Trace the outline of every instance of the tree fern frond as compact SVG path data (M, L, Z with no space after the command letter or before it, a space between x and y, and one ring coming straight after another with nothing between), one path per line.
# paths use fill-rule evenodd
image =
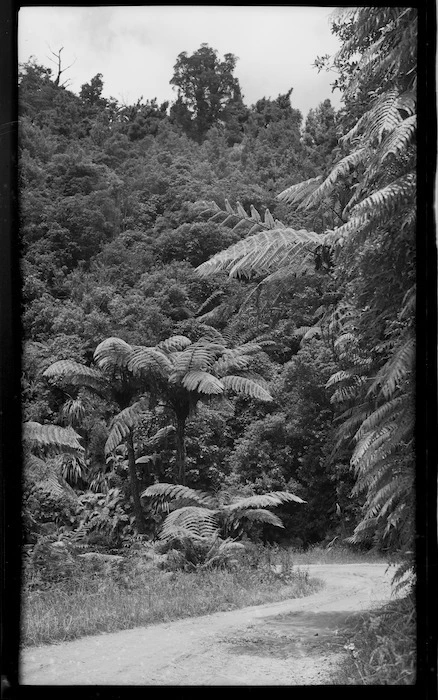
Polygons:
M99 390L103 390L107 385L106 381L100 371L86 366L71 360L61 360L52 364L43 372L43 376L49 379L55 380L61 380L73 386L85 386Z
M387 217L398 211L401 206L415 203L416 185L416 177L414 173L409 173L383 188L375 192L354 206L351 212L353 217L359 217L365 215L371 216L373 220L379 219L382 220Z
M391 155L396 156L402 153L404 153L412 141L416 133L417 123L417 117L415 114L401 121L397 126L384 140L381 145L381 149L379 149L378 157L381 163L382 162Z
M129 434L133 428L137 425L140 419L144 414L147 409L147 403L143 400L139 400L130 406L122 410L113 418L108 438L105 444L105 454L112 452Z
M81 436L74 431L71 427L64 427L48 424L41 424L35 421L28 421L23 424L23 442L31 449L39 448L55 452L68 452L75 453L85 451L80 442Z
M147 487L145 491L142 492L141 497L147 497L159 501L171 501L175 499L185 498L205 507L214 507L214 501L210 495L201 491L177 484L158 483Z
M127 369L137 376L146 376L152 374L164 377L168 377L173 369L173 364L165 353L153 347L143 347L139 346L132 349L131 353L126 365Z
M159 539L167 539L173 536L177 530L181 528L186 531L198 537L209 539L219 534L219 523L216 511L198 506L187 506L171 512L167 517L159 534Z
M283 201L289 204L297 204L312 193L322 183L322 176L317 176L291 186L279 193L276 197L279 201Z
M280 518L276 515L270 511L265 509L259 508L261 509L251 509L244 511L238 511L238 519L243 518L251 522L260 522L266 524L272 525L277 527L284 528L284 526Z
M243 394L265 401L273 401L273 398L269 392L262 387L256 382L246 377L235 375L228 375L220 379L225 389L229 389L239 393Z
M94 353L94 359L96 363L102 370L120 368L126 368L132 353L132 347L127 343L121 339L116 337L110 337L101 342L97 347Z
M376 410L372 411L368 417L363 421L356 435L356 439L361 439L365 434L376 429L380 425L384 419L393 422L403 409L403 405L405 401L405 396L398 396L380 406Z
M181 381L182 385L189 391L196 391L200 393L211 394L222 394L224 390L224 386L221 381L212 374L208 372L199 370L192 370L185 374Z
M213 292L207 299L198 309L195 315L198 317L203 313L205 313L207 309L211 306L213 302L216 302L224 296L224 290L218 289ZM184 349L182 348L176 348L179 349Z
M153 447L159 444L161 441L166 439L167 437L175 432L175 428L172 424L159 429L158 431L147 440L147 444L149 447Z
M170 378L171 382L180 375L193 371L200 370L206 371L212 367L217 357L221 355L225 351L225 347L218 343L201 339L192 344L177 355L174 364L174 371Z
M345 380L351 380L352 376L356 374L355 368L347 370L341 370L333 374L326 383L325 387L328 388L333 385Z
M304 500L292 493L283 491L277 491L264 494L251 496L239 499L233 503L225 506L223 508L226 513L232 513L240 511L245 511L250 508L254 508L258 509L262 508L275 507L291 502L302 503L307 503Z
M307 209L317 204L322 199L329 194L339 179L345 177L358 165L366 160L370 153L369 147L361 147L346 156L336 164L324 181L305 199L301 203L298 208L303 208Z
M276 267L282 259L286 260L297 247L302 249L304 254L323 242L324 237L304 229L297 231L293 229L287 228L283 229L275 229L268 232L264 231L244 239L217 254L196 269L197 273L203 278L220 271L228 272L230 276L249 275L254 272L265 273Z
M186 336L180 335L176 335L158 343L156 347L161 350L167 353L184 350L188 346L192 343ZM207 301L211 301L211 297L207 300ZM220 293L223 294L223 292Z
M249 363L249 357L245 355L235 355L227 353L217 359L213 366L214 372L221 377L233 371L238 371L247 370Z
M413 368L415 356L415 337L409 337L393 354L386 364L380 369L375 379L368 390L368 394L372 394L378 389L381 394L387 399L391 398L396 389L406 376Z

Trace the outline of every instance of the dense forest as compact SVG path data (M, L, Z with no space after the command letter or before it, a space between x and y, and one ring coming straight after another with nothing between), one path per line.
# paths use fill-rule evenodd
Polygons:
M247 105L235 72L237 58L204 44L194 53L175 56L173 102L160 104L154 99L128 105L103 97L104 73L93 76L76 95L68 89L68 71L58 74L31 59L19 68L19 165L23 348L22 389L25 452L23 510L25 542L35 544L50 533L117 549L136 537L153 538L167 513L167 525L201 537L214 531L212 508L225 509L224 534L303 546L338 540L396 555L401 561L400 575L412 562L414 527L414 358L416 175L416 9L363 7L334 17L332 28L343 44L338 56L316 59L316 68L336 70L335 88L342 92L343 108L336 112L327 99L303 116L294 106L293 91Z

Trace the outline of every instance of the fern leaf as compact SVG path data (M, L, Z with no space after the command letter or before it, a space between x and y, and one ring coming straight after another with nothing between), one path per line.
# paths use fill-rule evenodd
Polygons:
M384 140L381 145L381 149L378 155L381 162L391 155L397 156L405 152L412 141L416 133L417 121L417 115L412 115L401 122Z
M408 173L408 174L391 183L382 189L374 193L353 207L351 212L352 216L357 217L364 215L368 215L375 219L377 218L382 219L390 216L402 206L412 203L414 206L416 190L416 177L414 173Z
M52 364L43 372L43 376L49 379L55 380L61 380L73 386L83 386L93 388L99 390L103 390L107 385L105 380L100 371L86 366L71 360L61 360Z
M311 250L322 243L325 238L315 233L303 229L298 231L286 228L267 231L263 231L242 240L217 254L196 269L197 273L203 278L220 271L228 272L229 276L251 275L253 273L264 274L276 269L280 265L289 264L293 255L302 253L303 258Z
M265 509L253 509L248 511L239 512L239 519L243 518L251 522L260 522L282 528L285 528L280 518L276 515L270 511Z
M225 349L223 345L202 339L189 346L176 357L174 364L174 371L170 378L171 381L176 380L180 374L186 375L189 372L197 370L207 370L211 368L217 357L223 353Z
M388 362L382 368L379 372L368 390L368 394L372 394L379 386L379 392L386 398L391 398L398 385L401 383L406 376L413 368L415 356L415 339L412 337L406 340L395 352Z
M31 449L39 448L55 452L71 452L69 453L83 452L84 450L79 441L82 437L74 431L71 427L61 427L56 425L46 424L41 424L35 421L28 421L23 424L23 441Z
M211 374L205 371L197 370L193 370L184 375L181 382L184 387L189 391L196 391L200 393L211 394L222 394L224 390L224 386L221 381Z
M239 201L237 201L236 204L236 210L238 215L244 218L248 218L248 215L243 207Z
M175 499L189 499L194 502L207 507L214 507L214 501L211 496L204 492L177 484L158 483L150 486L144 491L142 492L141 497L147 497L154 500L170 502Z
M97 347L94 353L94 359L96 363L102 370L120 368L126 368L128 362L132 353L132 348L129 344L117 337L110 337L101 342Z
M261 217L259 213L255 207L251 204L250 206L251 218L255 220L257 222L261 222Z
M342 160L337 163L328 176L315 190L302 201L298 208L303 208L307 209L314 206L331 192L338 180L345 177L358 165L364 162L371 152L368 147L362 147L345 156Z
M279 193L276 198L280 201L283 201L289 204L297 204L317 189L321 183L322 179L322 176L318 176L296 184Z
M158 343L156 347L161 350L167 353L184 350L188 346L192 343L186 336L180 335L176 335ZM211 297L206 301L210 301L212 297ZM222 294L224 293L221 291L219 292Z
M264 224L270 229L272 229L276 227L276 222L269 209L267 208L266 208L264 216Z
M218 516L216 512L209 509L197 506L187 506L174 511L167 516L165 521L159 534L159 538L164 540L173 537L178 530L182 529L195 536L210 539L219 534L219 526Z
M140 419L144 414L147 409L147 404L143 399L136 402L130 406L124 409L113 418L108 438L105 444L105 454L112 452L129 434L133 428L137 425Z
M276 507L290 502L303 503L307 502L294 494L287 492L281 492L277 491L264 494L249 496L251 497L241 498L232 504L224 506L224 511L227 513L233 513L239 511L245 511L250 508L260 509L261 508Z
M238 393L244 394L264 401L273 401L273 398L269 392L262 387L256 382L246 377L235 375L228 375L220 379L225 389L230 389Z
M159 429L156 433L147 440L147 444L149 447L153 447L159 444L163 440L167 438L167 437L175 432L175 428L173 425L169 425Z
M146 376L152 374L165 377L168 377L173 369L172 363L164 352L152 347L143 347L139 346L132 349L131 353L126 365L127 369L137 376Z

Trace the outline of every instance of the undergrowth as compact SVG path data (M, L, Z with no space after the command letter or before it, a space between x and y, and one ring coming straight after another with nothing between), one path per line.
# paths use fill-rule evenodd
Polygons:
M413 594L393 601L384 606L361 616L356 624L344 632L344 647L349 653L341 669L332 680L333 685L410 685L415 683L416 671L416 625L415 602Z
M271 552L260 547L250 547L246 556L233 568L202 569L195 571L164 571L150 566L150 561L134 553L126 555L113 566L104 569L96 562L73 558L65 572L62 568L56 577L41 576L34 568L25 573L22 597L21 646L31 646L65 641L88 635L115 631L172 620L234 609L309 595L320 589L322 583L309 577L308 573L292 567L287 554L283 554L282 573L275 573L271 563Z

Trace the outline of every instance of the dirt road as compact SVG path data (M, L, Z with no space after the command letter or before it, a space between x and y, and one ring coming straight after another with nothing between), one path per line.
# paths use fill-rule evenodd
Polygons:
M386 564L305 565L311 576L322 579L326 584L321 591L308 597L177 621L84 638L70 642L25 649L21 657L21 685L323 685L327 683L346 651L336 632L353 613L363 611L390 599L390 573L385 573Z

